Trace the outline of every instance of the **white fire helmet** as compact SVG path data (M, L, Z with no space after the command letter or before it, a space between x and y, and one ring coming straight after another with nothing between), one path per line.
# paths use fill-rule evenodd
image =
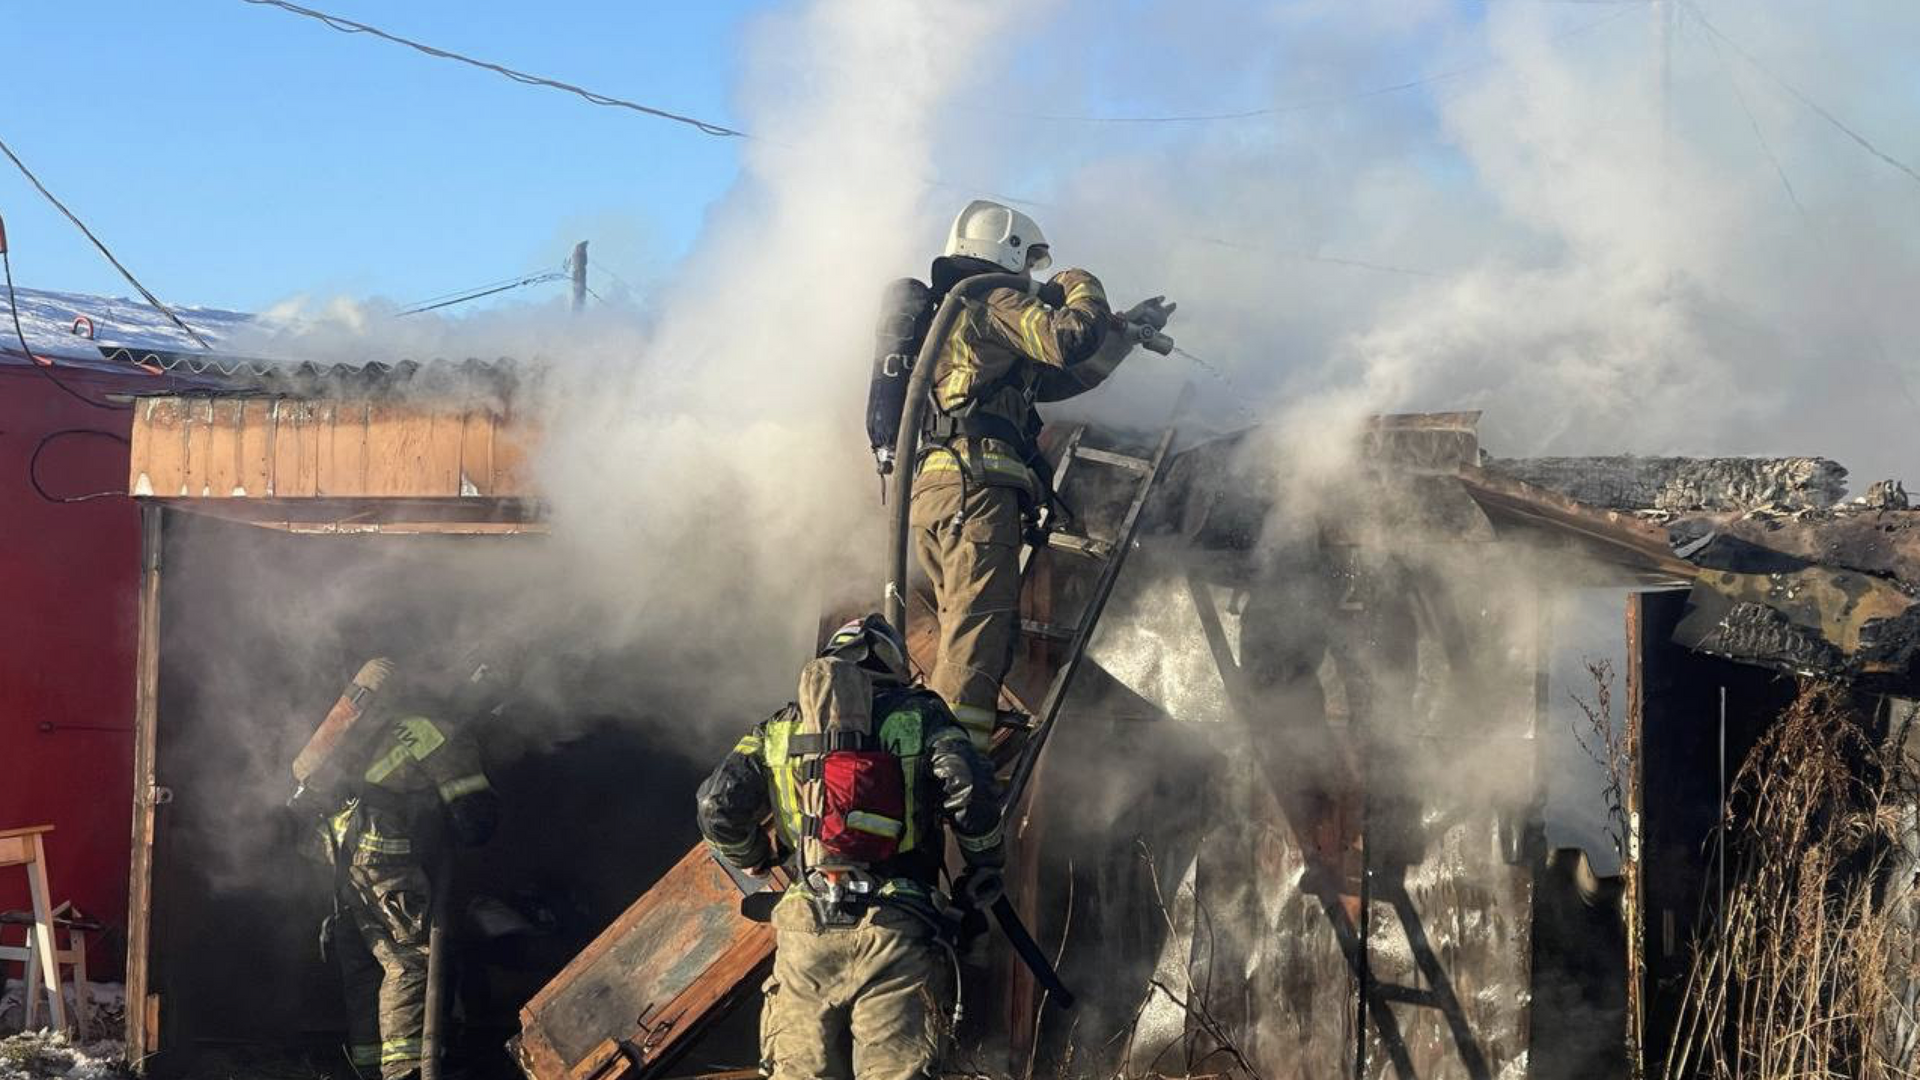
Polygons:
M955 219L944 252L948 256L967 256L994 263L1013 273L1045 270L1051 263L1049 246L1037 223L1025 214L1006 206L986 200L975 200L967 205Z

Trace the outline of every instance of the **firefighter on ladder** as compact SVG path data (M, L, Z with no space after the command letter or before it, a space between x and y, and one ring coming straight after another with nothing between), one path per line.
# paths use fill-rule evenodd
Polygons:
M505 688L498 669L469 655L455 668L461 675L452 685L418 690L419 680L396 678L393 662L382 657L367 661L355 675L342 701L382 695L381 709L369 716L371 730L364 738L344 740L337 765L346 780L308 801L305 789L294 798L296 807L318 801L323 818L318 829L331 871L333 911L322 928L322 945L339 964L348 1013L349 1059L358 1073L396 1080L419 1072L426 1015L429 927L433 890L446 884L432 879L431 869L449 841L469 846L485 843L496 827L500 803L487 777L469 724L501 706Z
M1002 892L1001 816L992 772L938 696L910 683L904 641L878 614L842 626L802 673L797 701L758 725L737 744L697 792L698 827L716 855L748 874L762 876L786 862L795 879L771 910L777 954L766 986L760 1034L763 1068L776 1080L859 1077L863 1080L916 1080L933 1077L951 1024L947 1012L956 992L952 939L960 920L937 886L945 851L944 828L950 824L967 867L954 883L954 895L974 910L985 910Z
M1123 329L1129 325L1164 329L1176 306L1157 296L1118 316L1111 310L1100 281L1083 269L1066 269L1028 290L996 289L979 302L969 302L935 361L930 428L926 431L912 487L910 518L917 560L931 581L939 627L937 659L927 684L946 701L978 749L986 750L998 712L999 691L1019 636L1020 547L1027 526L1052 499L1050 472L1036 445L1041 423L1034 403L1064 400L1095 388L1111 374L1133 345ZM1051 265L1049 245L1032 218L1005 206L979 199L966 206L953 223L943 256L933 262L931 300L935 304L960 280L990 272L1031 276Z

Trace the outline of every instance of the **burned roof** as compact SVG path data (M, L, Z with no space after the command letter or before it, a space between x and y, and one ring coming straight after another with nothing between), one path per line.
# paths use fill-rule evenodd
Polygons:
M1318 509L1321 542L1373 544L1407 539L1411 529L1425 542L1522 536L1571 547L1616 583L1690 587L1689 613L1674 635L1678 643L1706 654L1799 674L1920 687L1920 511L1908 509L1899 485L1875 485L1876 497L1845 501L1844 468L1823 458L1482 458L1472 432L1474 414L1374 418L1364 433L1366 465L1354 482L1396 484L1394 529L1375 535L1341 515L1364 514L1370 500L1358 496L1343 510ZM1256 554L1283 492L1270 455L1244 452L1242 435L1190 447L1171 462L1156 522L1200 548Z
M364 400L401 399L497 403L501 408L531 381L535 369L509 358L402 360L391 363L374 361L358 364L283 363L265 359L122 348L102 351L111 358L169 374L193 376L191 389L155 390L172 396L237 398L264 397L309 400L347 399Z

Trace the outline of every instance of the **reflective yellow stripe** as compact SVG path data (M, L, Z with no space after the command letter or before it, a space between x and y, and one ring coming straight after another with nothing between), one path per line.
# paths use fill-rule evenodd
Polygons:
M750 733L744 736L736 743L733 752L739 754L747 756L755 756L761 751L762 741L758 733Z
M397 742L416 760L424 760L446 743L446 736L431 720L422 716L410 716L399 721L395 735Z
M433 722L423 716L413 716L402 719L396 724L392 735L395 745L372 764L364 775L367 782L379 784L409 760L424 760L446 743L446 737Z
M905 824L900 820L874 813L863 811L854 811L846 816L845 822L848 827L872 835L890 838L898 838L904 832Z
M955 830L956 842L964 851L979 852L989 850L1001 843L1003 834L1002 823L997 821L994 827L986 833L979 836L970 837Z
M367 832L359 838L358 847L360 851L380 854L403 855L412 853L410 839L403 837L389 837Z
M1065 303L1070 306L1089 297L1098 297L1104 300L1104 293L1099 289L1090 283L1084 281L1075 284L1066 294Z
M396 745L369 766L364 776L367 782L377 784L382 782L409 760L409 755L406 747Z
M1040 305L1034 304L1026 309L1020 322L1029 357L1036 360L1043 360L1047 355L1045 347L1046 324L1047 314Z
M418 1060L421 1054L422 1042L418 1039L399 1039L397 1040L383 1040L380 1046L380 1063L383 1065Z
M490 789L490 784L486 775L477 773L457 778L438 785L439 796L443 802L451 802L463 796Z
M336 844L343 842L351 821L352 816L358 807L357 799L351 799L338 811L328 819L328 827L332 840Z
M742 858L752 853L754 845L751 839L737 844L725 844L715 841L709 841L709 846L723 855L732 858Z
M789 847L798 847L800 810L798 804L794 766L787 755L787 741L795 722L791 720L775 720L768 723L765 730L762 757L768 768L768 781L771 789L770 794L775 810L774 819L778 832Z
M1024 485L1031 484L1032 473L1025 464L1012 456L987 451L979 456L987 472L1018 480ZM922 475L933 473L964 472L964 467L954 452L942 449L927 454L918 472Z
M923 825L918 790L921 760L925 747L923 720L918 704L912 703L894 709L880 722L879 735L886 746L899 760L903 775L903 803L906 815L897 847L899 853L908 853L917 850Z

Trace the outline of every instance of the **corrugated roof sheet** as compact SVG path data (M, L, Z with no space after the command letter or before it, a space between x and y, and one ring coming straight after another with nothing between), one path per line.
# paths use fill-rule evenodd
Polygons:
M306 399L378 398L395 397L506 402L531 379L532 370L509 358L452 360L443 358L350 364L281 363L258 359L149 351L130 355L128 361L156 367L168 373L194 376L201 383L193 389L154 390L179 396L270 397Z
M504 403L527 383L531 370L509 359L438 359L350 364L321 364L245 356L220 350L259 318L253 314L206 307L175 307L176 312L216 347L209 353L143 301L23 288L15 291L22 331L35 357L52 361L55 369L67 368L152 378L150 389L137 384L129 388L134 394L196 396L265 396L300 399L409 397ZM9 321L0 321L0 364L28 364Z

